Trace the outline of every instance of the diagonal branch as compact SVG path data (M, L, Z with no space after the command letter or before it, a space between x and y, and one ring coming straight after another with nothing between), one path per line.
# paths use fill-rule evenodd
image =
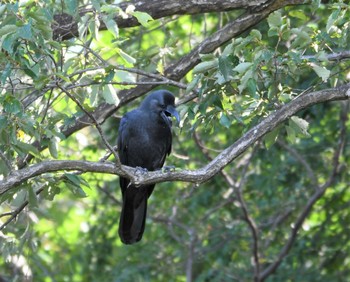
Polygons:
M293 100L268 116L257 125L246 132L246 134L224 150L215 158L205 166L196 170L183 170L172 172L163 173L162 171L156 171L145 174L135 174L135 169L127 166L118 167L111 163L76 161L47 161L13 172L7 177L0 182L0 195L4 194L10 189L33 177L49 172L64 170L76 170L84 172L95 172L117 174L121 176L130 178L131 182L137 185L155 183L169 181L180 181L198 183L202 183L210 179L245 151L257 141L280 124L299 111L318 103L322 103L340 100L349 100L350 96L350 83L340 87L322 90L302 95Z
M207 13L230 11L242 9L251 10L260 10L271 4L271 2L282 2L278 4L284 5L290 5L303 4L305 1L297 0L286 0L282 1L260 0L251 1L241 0L204 0L200 1L194 0L178 0L169 2L168 0L146 1L148 0L136 1L131 1L123 2L117 5L120 9L124 11L131 5L135 7L135 11L138 11L148 13L154 20L176 15L191 15ZM55 22L53 25L53 35L54 39L68 39L79 36L77 23L73 17L67 14L56 14L54 17ZM139 26L140 24L138 20L130 14L122 13L113 17L119 28L125 28ZM90 8L81 10L79 14L82 16L88 13L95 13L94 9ZM102 19L100 19L100 30L105 30L107 28Z

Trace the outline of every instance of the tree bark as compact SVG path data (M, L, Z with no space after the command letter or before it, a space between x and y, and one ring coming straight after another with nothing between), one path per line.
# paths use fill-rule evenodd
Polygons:
M301 95L268 116L257 125L252 128L248 131L239 139L223 151L215 158L205 166L196 170L184 170L166 173L159 171L150 172L146 174L136 174L135 169L127 166L118 167L112 163L77 161L52 161L42 162L14 172L0 182L0 196L12 188L20 184L29 179L45 173L64 170L75 170L83 172L95 172L115 174L130 178L135 185L155 183L169 181L180 181L198 183L202 183L209 180L266 134L274 129L283 122L301 110L316 104L334 101L350 99L350 83L340 87L328 89Z

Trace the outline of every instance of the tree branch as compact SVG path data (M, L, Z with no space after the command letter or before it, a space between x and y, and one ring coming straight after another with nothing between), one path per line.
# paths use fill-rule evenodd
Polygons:
M164 0L156 1L138 1L122 3L120 7L124 8L131 4L135 6L137 11L142 11L148 13L155 18L159 18L176 14L194 14L236 9L245 9L249 8L246 13L240 16L207 38L190 52L179 60L165 69L164 74L172 84L182 78L195 66L200 62L200 58L199 54L211 53L222 45L255 25L265 18L274 11L289 5L299 5L304 3L304 0L286 0L280 1L256 0L252 1L234 0L224 0L219 2L212 0L197 1L195 0L178 0L171 3ZM155 83L145 85L139 85L130 90L123 90L118 93L120 101L119 105L102 104L94 110L91 114L101 124L121 107L153 89L159 84ZM61 133L67 137L91 124L90 116L85 114L77 119L74 125L67 128L62 129ZM33 156L29 155L25 160L20 160L19 167L23 168L26 164L30 162ZM153 82L155 78L149 77L139 81L140 83L145 82ZM131 20L120 19L121 22L116 21L119 27L127 27L128 25L123 26L122 22ZM38 141L31 145L33 145L40 150L44 149ZM73 37L72 31L69 31L70 37L64 39ZM65 17L64 22L67 27L67 17ZM164 2L166 4L160 5Z
M268 116L257 125L252 128L244 135L234 143L221 152L220 154L205 166L196 170L183 170L165 173L161 171L156 171L145 174L135 174L135 169L130 167L125 166L117 167L112 163L108 163L81 161L46 161L14 172L0 182L0 195L19 184L29 179L47 172L52 172L64 170L77 170L83 172L92 172L116 174L129 178L135 185L155 183L169 181L180 181L198 183L202 183L210 179L262 137L287 119L301 110L318 103L322 103L340 100L348 100L350 97L350 83L340 87L322 90L301 95Z
M133 5L136 11L148 13L153 19L157 19L177 15L191 15L214 12L232 11L233 10L243 9L256 10L263 9L272 2L281 2L282 6L289 5L301 4L305 1L295 0L280 1L260 0L249 1L243 0L223 0L219 1L215 0L204 0L200 1L194 0L178 0L170 2L166 0L149 1L145 0L141 1L137 1L123 2L117 5L124 12L129 5ZM67 14L58 14L54 16L55 23L53 25L53 37L55 40L60 39L66 40L75 37L79 37L77 25L73 17ZM114 19L116 22L119 28L125 28L139 26L140 24L138 20L131 15L126 16L125 12L123 15L116 15ZM85 9L80 11L80 17L88 13L95 13L96 11L92 9ZM100 25L99 29L103 30L107 29L102 19L100 19Z
M215 33L210 36L177 62L166 68L164 72L165 76L174 81L178 81L183 77L196 65L200 62L199 54L212 52L226 42L237 36L258 23L270 13L277 9L281 8L288 5L293 5L302 4L304 0L276 1L279 3L272 4L262 11L252 12L246 15L242 15L235 20L231 22ZM120 101L119 105L102 104L92 113L99 122L103 122L122 106L153 89L156 85L141 85L143 86L138 86L133 89L120 91L118 94ZM74 125L62 131L63 134L67 137L89 124L89 117L86 115L78 119ZM267 1L250 1L258 6L262 3ZM219 5L217 1L212 1L215 5ZM204 2L202 1L190 1L197 3ZM156 10L151 10L155 13L159 12ZM238 1L242 3L247 1ZM152 3L147 1L144 3ZM245 4L246 8L249 4ZM228 1L231 2L238 2L236 1Z
M295 222L290 234L289 238L274 262L261 272L259 279L259 281L263 281L270 275L275 272L283 260L287 255L296 239L298 232L306 218L310 214L312 209L314 205L323 195L326 191L334 182L336 178L338 171L340 163L340 157L344 149L346 141L346 124L348 117L349 104L347 104L340 114L341 126L340 135L337 146L333 155L333 168L327 181L320 187L316 191L311 197L302 211Z

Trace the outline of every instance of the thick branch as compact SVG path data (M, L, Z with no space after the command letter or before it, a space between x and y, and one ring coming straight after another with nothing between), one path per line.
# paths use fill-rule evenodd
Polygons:
M230 11L238 9L262 9L271 0L256 0L252 1L240 0L223 0L219 1L215 0L204 0L200 1L194 0L180 0L172 1L164 0L150 1L144 0L142 1L137 1L123 2L118 5L124 12L129 5L134 5L136 11L139 11L147 13L152 16L153 20L176 15L190 15L213 12L219 12ZM58 14L54 16L55 23L53 26L54 39L59 39L61 38L66 40L79 35L78 32L77 24L74 20L74 18L66 14ZM130 15L126 18L125 15L116 15L114 19L119 28L124 28L138 26L140 24L136 18ZM85 9L80 12L81 17L82 16L87 13L93 13L94 9ZM101 20L100 30L106 29L105 23ZM276 1L279 2L298 2L302 3L304 1Z
M0 182L0 195L4 193L13 187L31 178L47 172L53 172L63 170L76 170L84 172L95 172L115 174L130 178L132 182L137 185L141 184L148 184L169 181L180 181L198 183L202 183L210 179L262 137L287 119L301 110L318 103L341 100L346 100L350 98L350 83L341 87L323 90L302 95L298 97L264 119L257 125L251 129L243 136L230 146L224 150L214 159L202 168L195 170L186 170L164 173L161 171L150 172L146 174L135 174L135 169L125 166L119 168L111 163L96 163L84 161L53 161L43 162L15 172Z

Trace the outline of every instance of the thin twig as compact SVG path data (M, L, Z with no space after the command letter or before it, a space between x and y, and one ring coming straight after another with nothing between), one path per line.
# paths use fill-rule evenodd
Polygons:
M10 216L0 227L0 231L2 230L18 216L24 209L29 203L29 202L30 201L26 200L15 210L14 211L5 213L0 216L1 217L6 216ZM36 191L36 195L39 195L44 189L44 187L41 187Z
M115 158L116 162L119 167L121 167L121 163L119 157L117 153L114 149L109 143L105 137L105 136L100 125L96 119L90 112L86 110L80 102L63 87L58 84L57 83L57 87L63 92L72 100L73 100L84 113L89 116L89 117L93 122L100 135L101 138L106 147L112 152Z

